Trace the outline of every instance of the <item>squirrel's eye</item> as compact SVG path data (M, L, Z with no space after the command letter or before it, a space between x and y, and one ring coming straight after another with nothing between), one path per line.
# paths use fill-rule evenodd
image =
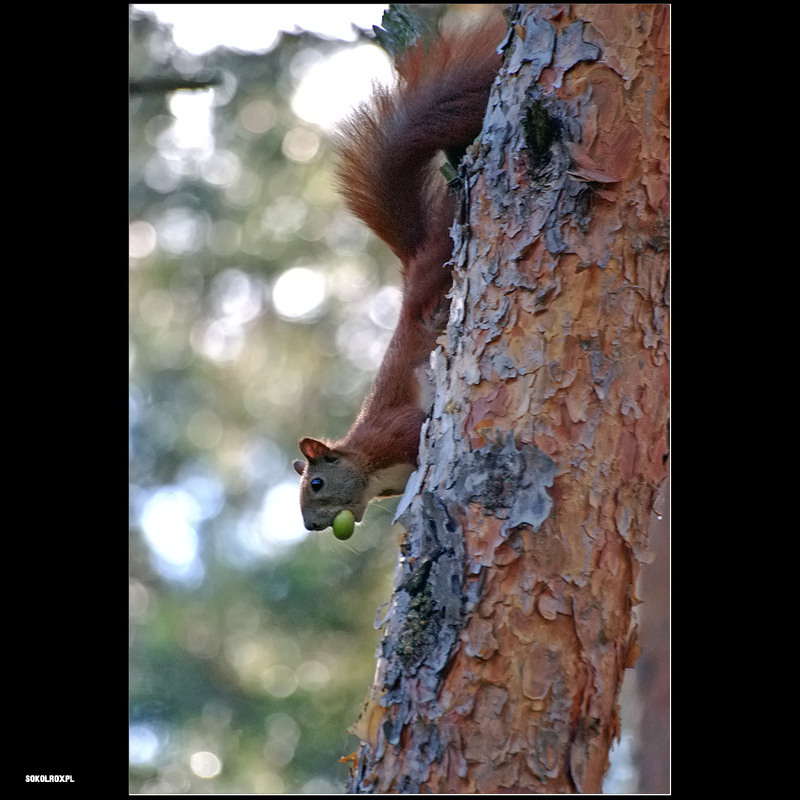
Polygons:
M316 477L318 478L313 478L310 482L310 486L313 492L317 493L323 487L324 483L323 479Z

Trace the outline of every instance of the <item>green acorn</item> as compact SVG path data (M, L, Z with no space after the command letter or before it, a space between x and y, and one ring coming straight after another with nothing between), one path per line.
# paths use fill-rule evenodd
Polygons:
M350 538L354 532L355 520L354 514L350 511L345 509L339 512L334 518L332 524L333 532L335 537L340 540L345 540Z

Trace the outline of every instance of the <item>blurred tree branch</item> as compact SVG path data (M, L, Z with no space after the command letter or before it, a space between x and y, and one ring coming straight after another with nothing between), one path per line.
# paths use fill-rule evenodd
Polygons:
M192 79L178 73L166 74L159 76L154 76L131 80L129 84L129 91L131 95L164 94L180 90L203 90L222 85L222 77L220 73L214 72L201 77Z

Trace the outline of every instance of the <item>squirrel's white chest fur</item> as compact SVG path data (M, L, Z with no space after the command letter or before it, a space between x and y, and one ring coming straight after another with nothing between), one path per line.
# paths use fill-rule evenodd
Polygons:
M371 498L379 496L398 495L403 493L409 477L414 472L415 467L404 463L400 463L373 473L369 479L366 491L366 497Z

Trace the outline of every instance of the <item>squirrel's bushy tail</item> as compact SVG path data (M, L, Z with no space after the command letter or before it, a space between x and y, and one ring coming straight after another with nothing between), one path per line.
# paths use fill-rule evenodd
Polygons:
M507 30L502 16L498 13L478 28L445 33L427 51L423 42L417 43L402 56L397 65L399 75L397 86L392 89L378 88L369 103L363 105L343 124L337 149L339 154L338 185L351 210L388 244L401 261L407 262L424 242L428 225L442 225L441 211L446 184L435 159L439 151L467 147L480 132L491 85L501 62L496 50Z

